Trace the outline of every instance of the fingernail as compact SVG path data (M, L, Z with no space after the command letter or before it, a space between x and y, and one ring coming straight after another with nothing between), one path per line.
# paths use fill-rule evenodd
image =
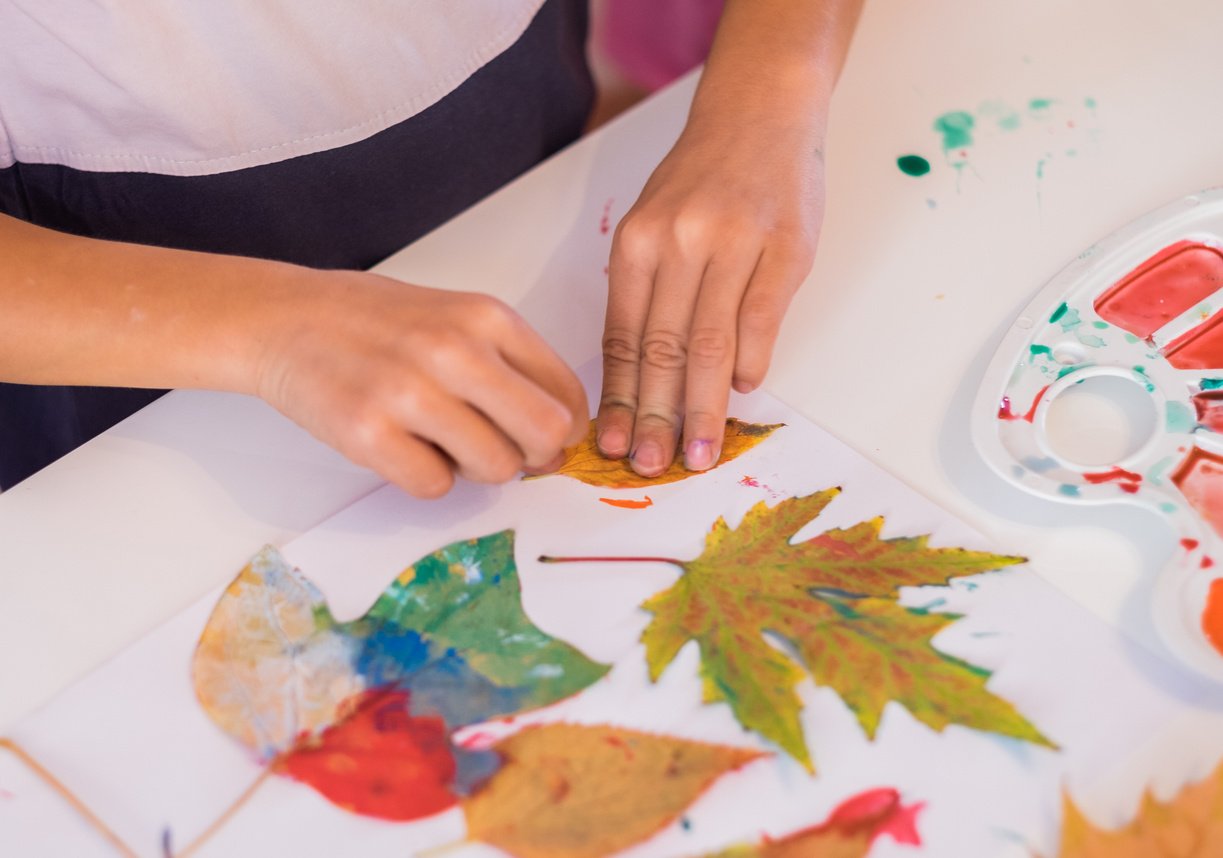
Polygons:
M689 470L704 471L713 465L713 444L707 440L699 439L688 442L685 453L685 465Z
M651 440L642 442L632 454L631 458L636 471L643 475L652 475L661 470L664 464L662 448L657 442Z
M606 455L617 458L623 457L627 452L628 440L626 432L621 428L614 426L601 431L597 438L597 445L600 451Z

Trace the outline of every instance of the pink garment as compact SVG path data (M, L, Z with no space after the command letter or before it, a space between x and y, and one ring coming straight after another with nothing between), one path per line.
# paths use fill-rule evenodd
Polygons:
M651 90L660 88L703 62L707 57L723 6L723 0L607 0L602 30L602 48L619 73L631 82Z

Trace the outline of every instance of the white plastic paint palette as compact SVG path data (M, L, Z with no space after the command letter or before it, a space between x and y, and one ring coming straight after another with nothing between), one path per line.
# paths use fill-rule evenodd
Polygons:
M1153 607L1155 625L1169 649L1194 669L1223 682L1223 187L1182 199L1133 223L1084 252L1044 287L1011 326L989 366L973 407L972 433L979 452L1001 476L1028 492L1069 504L1136 504L1156 511L1177 533L1181 545L1159 575Z

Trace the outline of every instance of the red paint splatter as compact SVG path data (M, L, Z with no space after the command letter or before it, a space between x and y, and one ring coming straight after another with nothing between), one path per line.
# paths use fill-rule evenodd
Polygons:
M1223 280L1223 251L1194 241L1180 241L1168 246L1147 260L1097 298L1093 306L1100 317L1143 339L1147 338L1157 330L1217 290ZM1171 357L1178 344L1192 333L1173 342L1167 354L1174 366L1180 366Z
M789 836L785 840L797 840L805 836L830 830L834 830L849 835L867 833L872 844L880 835L887 835L900 844L921 845L921 840L916 825L918 813L926 806L921 802L906 806L901 801L899 792L892 788L878 788L863 792L844 801L834 809L826 821ZM765 838L766 843L781 842Z
M599 498L599 501L613 507L628 509L642 509L647 508L653 505L652 499L647 495L643 500L626 499L604 498Z
M454 805L457 799L450 787L456 773L456 764L450 749L444 722L438 717L415 717L408 713L409 692L397 689L372 689L354 697L349 715L317 736L309 737L273 763L278 770L312 787L335 804L356 813L382 819L404 821L433 815Z
M498 740L496 735L481 731L475 731L466 735L457 743L463 748L469 750L485 750L495 745Z
M11 800L16 798L16 794L4 788L0 787L0 800Z
M626 760L630 761L634 759L635 753L633 749L629 744L619 737L614 735L609 735L605 740L607 744L620 750L624 753Z
M1208 640L1223 655L1223 578L1212 580L1209 590L1205 609L1202 616L1202 629Z
M1180 541L1181 546L1187 551L1192 551L1196 549L1200 543L1198 540L1190 538L1182 538Z
M753 477L749 475L745 475L739 482L740 485L747 487L753 487L757 488L761 487L760 483Z
M1194 446L1171 477L1171 481L1177 486L1189 505L1221 535L1223 535L1223 457Z
M1132 494L1137 492L1143 479L1141 475L1118 467L1114 467L1107 471L1094 473L1083 473L1083 477L1088 483L1099 484L1112 481L1117 481L1119 490Z
M608 234L611 228L611 223L610 214L612 206L614 202L614 198L609 198L604 205L602 216L600 222L600 233L604 235Z
M1009 396L1002 396L997 416L1000 420L1023 420L1030 423L1034 421L1035 414L1040 401L1048 390L1051 385L1045 385L1036 395L1030 407L1026 413L1022 415L1015 415L1011 409L1011 402Z
M1205 569L1210 568L1215 564L1212 558L1208 556L1203 556L1200 562L1200 568Z

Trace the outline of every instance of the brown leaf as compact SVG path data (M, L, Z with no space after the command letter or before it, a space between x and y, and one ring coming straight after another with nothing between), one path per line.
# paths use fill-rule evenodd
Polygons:
M673 821L720 776L762 756L761 752L644 733L620 727L557 724L526 728L499 743L494 749L502 755L505 763L488 784L463 804L470 838L499 847L518 858L602 858L645 840Z
M679 453L672 465L660 475L648 478L640 476L633 471L627 458L618 460L607 459L598 451L595 441L595 424L592 420L589 432L584 440L566 452L565 462L554 474L569 476L588 485L607 488L639 488L680 481L703 473L686 469ZM734 459L763 441L784 424L754 424L728 418L721 455L715 467L720 466Z
M1186 787L1168 803L1161 803L1146 794L1135 819L1119 830L1103 830L1091 823L1067 797L1064 801L1064 813L1059 858L1216 858L1223 855L1223 763L1205 780Z

